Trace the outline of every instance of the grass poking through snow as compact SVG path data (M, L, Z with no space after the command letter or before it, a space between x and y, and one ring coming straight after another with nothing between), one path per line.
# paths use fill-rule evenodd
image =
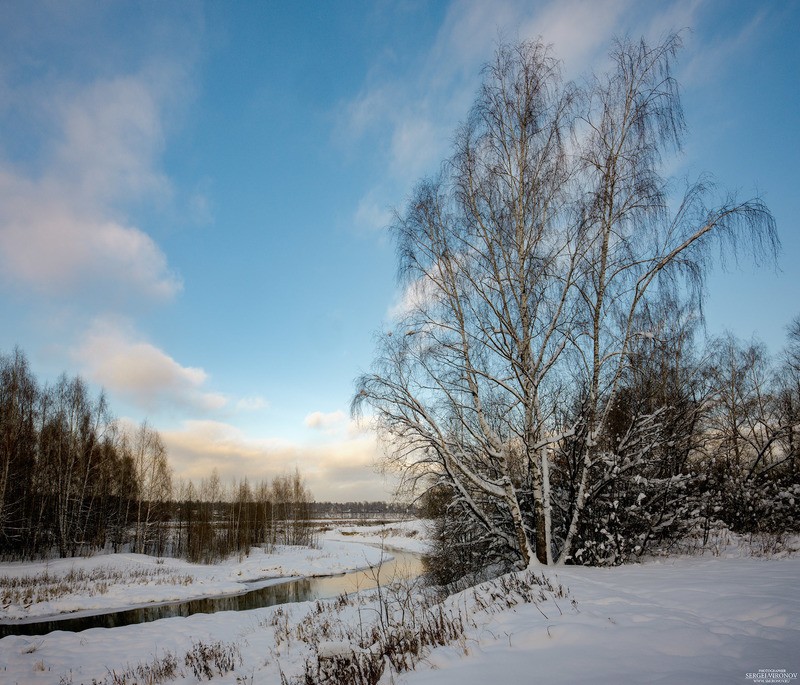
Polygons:
M0 576L0 606L7 607L13 604L28 606L42 602L52 601L70 595L94 596L106 594L112 585L188 585L194 582L194 577L166 566L159 566L152 568L137 568L123 570L116 568L102 566L89 570L71 568L66 574L55 574L49 571L31 575L17 576Z

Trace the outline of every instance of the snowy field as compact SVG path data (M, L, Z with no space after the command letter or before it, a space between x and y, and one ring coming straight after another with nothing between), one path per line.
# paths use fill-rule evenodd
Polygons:
M53 560L48 562L0 564L0 578L31 580L37 580L29 598L3 598L3 584L0 580L0 620L35 618L39 619L66 613L103 612L150 604L238 594L252 587L255 581L333 575L376 564L381 560L381 549L374 547L342 541L323 539L318 549L298 547L276 547L272 554L252 547L250 555L241 559L235 556L214 565L193 564L179 559L158 558L137 554L114 554ZM75 586L84 594L68 591Z
M800 670L800 560L735 559L683 559L606 569L581 568L563 569L547 575L569 589L576 605L549 603L537 608L528 604L490 617L469 632L465 650L450 647L433 651L426 664L413 673L396 679L396 684L545 683L637 685L643 683L670 685L753 683L760 669L782 669L791 674ZM787 676L784 682L800 682ZM771 678L762 682L782 682Z
M457 620L464 629L445 647L425 648L409 672L391 673L385 668L380 683L401 685L510 684L518 683L715 684L772 682L800 683L795 675L800 669L800 558L749 558L734 550L729 555L664 559L612 569L570 568L534 569L541 585L526 601L514 589L514 576L454 595L443 603L444 614ZM93 629L79 633L56 632L40 637L13 636L0 639L0 684L207 682L254 685L298 681L306 668L318 668L317 656L338 656L353 648L353 639L377 622L378 610L372 594L357 601L308 602L240 612L202 614L110 629ZM270 575L312 575L359 567L382 554L373 544L419 552L425 543L419 525L391 525L387 531L368 526L340 528L326 532L320 550L283 549L273 556L254 551L251 557L205 568L168 559L163 562L134 555L114 555L36 565L1 564L0 575L63 574L71 568L169 568L194 580L186 586L135 583L125 590L115 587L96 597L54 599L45 607L4 606L4 617L154 601L185 592L191 596L240 591L243 581Z

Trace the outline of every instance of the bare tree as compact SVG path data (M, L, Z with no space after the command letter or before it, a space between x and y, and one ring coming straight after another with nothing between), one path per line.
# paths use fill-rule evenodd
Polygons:
M61 556L74 555L89 545L84 538L87 503L91 507L89 496L97 463L98 430L106 412L105 401L102 394L95 403L91 400L86 383L79 377L69 378L63 374L53 389L53 412L47 434L48 451L46 452L54 510L56 542Z
M169 502L172 494L172 475L167 460L166 451L159 433L144 420L134 434L132 441L132 452L140 490L137 506L136 527L134 549L138 554L153 551L159 554L163 553L164 541L161 536L165 505Z
M788 342L779 374L778 381L781 407L785 422L789 427L786 439L786 451L790 458L788 466L793 475L798 472L798 462L800 458L800 397L800 316L795 316L788 328Z
M557 61L541 43L499 47L469 118L456 134L453 153L437 178L420 183L393 227L406 291L406 309L395 326L381 337L374 370L358 379L354 412L368 404L376 414L391 464L403 470L409 482L448 487L453 505L466 514L498 559L523 565L570 561L600 463L609 455L601 440L639 338L650 334L638 328L649 303L665 295L699 297L700 289L688 290L683 286L700 283L711 238L745 236L772 251L777 244L771 215L759 200L741 203L731 199L711 211L703 205L710 188L703 182L692 185L671 213L667 181L658 173L662 155L681 146L683 122L677 85L670 72L680 38L674 35L656 47L626 41L615 44L610 72L580 87L562 82ZM565 445L573 451L573 474L553 474ZM566 493L553 491L554 481L572 483L558 511L552 505ZM631 430L651 430L641 416Z
M703 427L706 438L704 448L697 456L708 481L702 498L712 506L713 512L709 517L739 532L769 531L776 532L794 528L798 521L793 500L800 492L800 486L794 466L796 455L793 440L797 418L793 411L794 404L786 394L790 387L790 371L785 368L777 377L763 344L752 342L744 344L729 334L715 342L706 370L713 392Z
M311 495L297 467L293 472L275 476L271 484L273 536L271 544L306 545L312 542L312 531L309 524Z
M33 504L30 500L30 489L33 473L31 456L37 451L37 437L35 424L38 390L37 384L30 371L27 359L18 347L10 357L0 356L0 552L17 546L26 538L26 510Z
M55 548L62 557L111 546L116 552L127 546L140 553L185 555L192 560L210 562L237 551L247 553L252 545L273 543L279 532L284 543L309 545L314 539L309 523L311 496L299 471L253 486L245 479L225 489L216 470L196 488L191 482L182 484L173 503L172 474L161 435L145 421L135 429L127 429L112 418L103 392L93 398L82 378L62 375L54 385L41 388L31 373L24 354L17 348L12 355L0 355L0 555L15 558L52 554ZM279 513L279 526L274 525L273 509Z

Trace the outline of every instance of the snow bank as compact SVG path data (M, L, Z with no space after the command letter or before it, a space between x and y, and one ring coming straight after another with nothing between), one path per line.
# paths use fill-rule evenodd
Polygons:
M248 585L261 580L334 575L380 563L382 551L372 546L336 540L323 540L318 549L301 547L278 547L268 554L259 548L252 548L249 556L240 559L236 556L212 565L193 564L179 559L163 559L137 554L114 554L31 563L0 563L0 577L16 578L33 577L53 579L56 586L62 578L86 577L97 579L91 591L86 589L36 601L36 596L46 595L43 582L33 594L30 602L23 600L0 602L0 620L40 618L75 612L104 612L155 603L161 603L238 594L250 589ZM0 600L3 585L0 581Z
M467 683L567 683L574 685L601 683L679 685L694 683L706 685L758 682L758 672L773 669L791 674L800 671L800 595L797 591L800 574L800 560L724 559L684 559L614 568L563 568L546 574L569 589L578 606L561 603L560 610L551 604L540 607L546 616L533 605L520 605L484 621L467 633L468 655L464 655L460 647L438 648L416 672L395 676L396 685L463 685ZM449 601L467 601L469 589ZM786 682L800 683L788 675Z
M800 671L800 559L707 558L688 557L606 569L586 568L536 569L554 584L569 588L569 597L553 596L536 604L517 603L509 608L501 598L485 611L490 592L468 590L445 600L450 609L464 611L466 634L453 645L430 650L414 671L383 676L381 682L399 685L544 684L594 685L598 683L678 685L783 682L800 685L793 673ZM179 665L197 642L235 645L242 659L234 671L213 679L222 685L275 683L301 675L312 650L299 637L315 634L323 655L338 656L353 649L353 642L319 632L335 616L357 628L377 616L374 604L366 599L343 606L338 601L301 603L240 612L202 614L110 629L93 629L80 633L56 632L40 637L13 636L0 639L0 683L34 685L102 682L112 670L118 672L174 654ZM393 532L382 537L374 528L357 526L331 533L320 550L284 550L280 556L233 561L206 570L215 580L195 569L190 571L210 584L235 582L266 572L308 574L327 568L362 565L366 554L381 554L380 550L353 543L406 537ZM75 563L108 563L107 556ZM125 554L125 564L146 562ZM197 682L191 674L177 682Z
M429 547L427 521L414 519L413 520L394 522L377 525L361 524L343 525L325 533L327 540L356 541L392 550L406 551L421 554L426 552Z

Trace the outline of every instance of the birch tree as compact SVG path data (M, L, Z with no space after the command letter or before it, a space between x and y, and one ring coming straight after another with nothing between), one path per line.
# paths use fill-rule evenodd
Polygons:
M582 456L577 487L559 553L563 560L573 557L573 545L592 485L593 466L609 456L598 440L606 429L609 413L616 404L623 376L630 365L632 348L639 337L653 334L636 326L649 305L665 296L677 300L685 298L700 311L703 277L714 240L724 253L751 245L755 255L774 257L778 244L772 215L758 198L742 202L730 195L714 208L706 205L714 187L704 179L689 185L681 197L670 195L670 182L660 174L664 156L682 149L684 123L677 83L672 75L673 61L680 46L680 36L674 35L653 48L644 42L617 41L610 54L612 66L608 73L593 78L586 88L586 107L577 121L581 130L576 145L576 189L582 218L578 276L573 290L581 313L571 349L577 364L581 396L579 423L583 427Z
M158 554L163 554L163 541L161 537L161 524L164 517L164 508L170 499L172 492L172 473L168 464L166 451L159 433L149 425L147 421L143 421L135 432L132 441L132 451L136 475L139 486L139 495L137 506L134 551L138 553L153 551Z
M26 536L26 511L30 506L30 485L32 478L32 457L37 447L37 437L35 428L36 402L39 390L29 368L27 360L18 347L11 356L0 355L0 552L17 547Z
M539 42L500 47L484 73L484 82L468 118L456 133L453 151L437 177L421 181L393 225L405 295L403 312L380 339L374 369L358 380L353 410L372 409L387 449L388 465L403 470L408 484L449 489L451 505L469 519L497 560L524 565L573 561L574 546L594 485L595 466L608 456L601 440L629 364L643 312L658 294L699 298L700 283L712 237L747 237L771 250L776 243L772 218L759 199L739 203L732 198L710 210L704 204L711 188L704 182L693 184L677 202L658 170L664 154L681 148L684 123L671 65L681 40L675 35L656 47L625 41L614 45L611 70L580 85L563 82L557 59ZM573 472L566 478L555 456L568 446L573 452ZM552 506L566 491L554 492L555 482L572 484L559 508Z

